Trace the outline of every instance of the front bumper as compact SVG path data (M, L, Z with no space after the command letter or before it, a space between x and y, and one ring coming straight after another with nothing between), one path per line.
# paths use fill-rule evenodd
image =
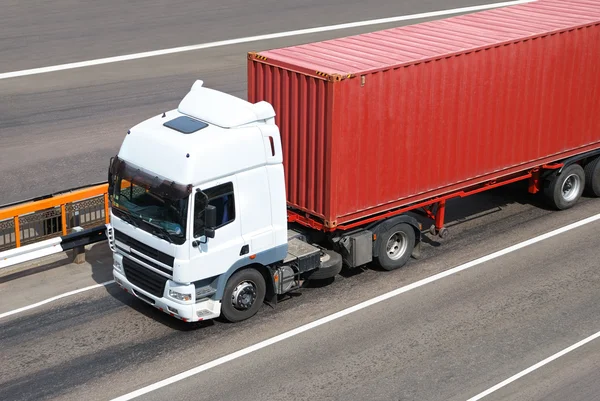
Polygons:
M189 304L179 303L164 296L159 298L131 284L122 273L113 268L113 276L117 284L126 291L163 312L186 322L193 322L213 319L220 316L221 302L207 299L197 303Z

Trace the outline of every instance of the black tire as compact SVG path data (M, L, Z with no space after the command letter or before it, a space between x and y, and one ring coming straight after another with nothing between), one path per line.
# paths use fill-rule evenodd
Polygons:
M565 168L560 174L554 173L548 178L544 189L544 196L549 204L556 209L561 210L565 210L571 208L580 198L583 192L585 185L585 174L583 168L576 163Z
M221 314L224 319L233 323L245 320L255 315L263 304L266 292L266 284L264 278L260 272L253 268L248 268L236 272L229 278L224 291L221 308ZM236 296L238 306L234 305L234 296ZM247 300L247 304L243 306L245 300Z
M597 157L588 163L587 163L584 169L585 175L585 191L586 195L596 197L600 197L600 157Z
M334 277L342 271L343 265L343 260L341 255L336 252L328 250L324 250L321 259L321 263L319 268L309 273L308 278L310 280L324 280L329 279Z
M413 251L415 244L415 232L412 226L406 223L401 223L392 227L387 231L379 236L378 241L378 254L376 261L379 266L385 270L390 271L403 267L408 261Z

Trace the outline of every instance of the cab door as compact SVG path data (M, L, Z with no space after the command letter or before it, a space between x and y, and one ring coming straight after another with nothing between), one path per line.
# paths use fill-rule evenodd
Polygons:
M241 258L240 251L246 244L242 236L241 223L239 190L235 175L224 179L217 180L201 186L200 191L195 191L193 198L193 208L191 234L192 247L190 251L190 264L184 282L191 282L225 273L235 262ZM208 238L202 234L204 227L204 212L207 202L216 208L216 225L213 238Z

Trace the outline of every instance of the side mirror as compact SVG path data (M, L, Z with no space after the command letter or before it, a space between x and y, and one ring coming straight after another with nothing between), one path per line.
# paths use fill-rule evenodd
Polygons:
M205 236L208 238L214 238L215 234L215 228L217 224L216 219L217 221L216 207L212 205L207 205L205 212Z
M114 157L111 157L110 160L108 171L108 193L109 197L113 195L114 188L113 175L113 167Z

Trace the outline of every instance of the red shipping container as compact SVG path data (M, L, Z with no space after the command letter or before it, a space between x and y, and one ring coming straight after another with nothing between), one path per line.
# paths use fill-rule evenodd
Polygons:
M600 147L600 0L540 0L530 3L338 39L248 54L248 101L265 100L273 104L282 136L288 205L331 227L454 191Z

